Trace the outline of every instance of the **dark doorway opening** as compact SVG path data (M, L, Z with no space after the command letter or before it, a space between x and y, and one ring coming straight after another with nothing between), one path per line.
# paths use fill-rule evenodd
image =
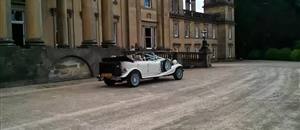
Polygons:
M17 46L24 47L24 29L23 24L12 24L12 26L13 38L14 42Z
M150 28L145 28L145 45L147 49L153 48L152 47L152 41L153 43L152 38L152 29Z
M17 6L13 5L13 8L11 12L11 16L12 30L12 37L14 41L14 43L18 46L23 47L25 46L24 29L24 6Z

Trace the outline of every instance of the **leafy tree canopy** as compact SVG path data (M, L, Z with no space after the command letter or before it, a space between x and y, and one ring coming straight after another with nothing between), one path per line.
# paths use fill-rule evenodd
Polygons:
M300 40L300 0L235 0L236 12L236 18L237 52L238 56L243 57L247 57L250 51L256 49L262 50L266 50L269 48L293 48L295 41Z

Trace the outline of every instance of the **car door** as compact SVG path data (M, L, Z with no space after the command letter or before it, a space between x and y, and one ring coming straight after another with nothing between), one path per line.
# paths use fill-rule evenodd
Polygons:
M161 60L155 59L157 60L149 61L148 64L148 71L150 76L153 77L154 77L160 74L161 72Z
M148 61L136 61L137 65L137 68L141 71L142 77L142 78L147 77L149 76L148 69Z

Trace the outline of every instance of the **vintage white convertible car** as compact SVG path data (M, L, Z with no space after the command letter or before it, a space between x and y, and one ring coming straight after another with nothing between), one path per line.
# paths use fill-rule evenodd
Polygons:
M149 53L142 53L130 55L122 56L117 56L103 59L99 66L99 75L97 78L100 80L104 80L105 83L109 86L113 86L115 83L120 82L127 81L128 84L133 87L137 87L140 85L141 79L147 79L151 78L156 79L163 76L173 76L175 80L181 80L183 77L183 66L176 61L178 60L173 60L160 57L151 52L147 52Z

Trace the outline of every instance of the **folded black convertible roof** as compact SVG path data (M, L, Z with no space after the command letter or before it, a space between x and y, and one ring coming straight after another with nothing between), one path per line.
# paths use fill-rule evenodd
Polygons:
M105 62L119 62L124 61L133 62L135 62L126 56L115 56L117 57L103 58L102 61Z

